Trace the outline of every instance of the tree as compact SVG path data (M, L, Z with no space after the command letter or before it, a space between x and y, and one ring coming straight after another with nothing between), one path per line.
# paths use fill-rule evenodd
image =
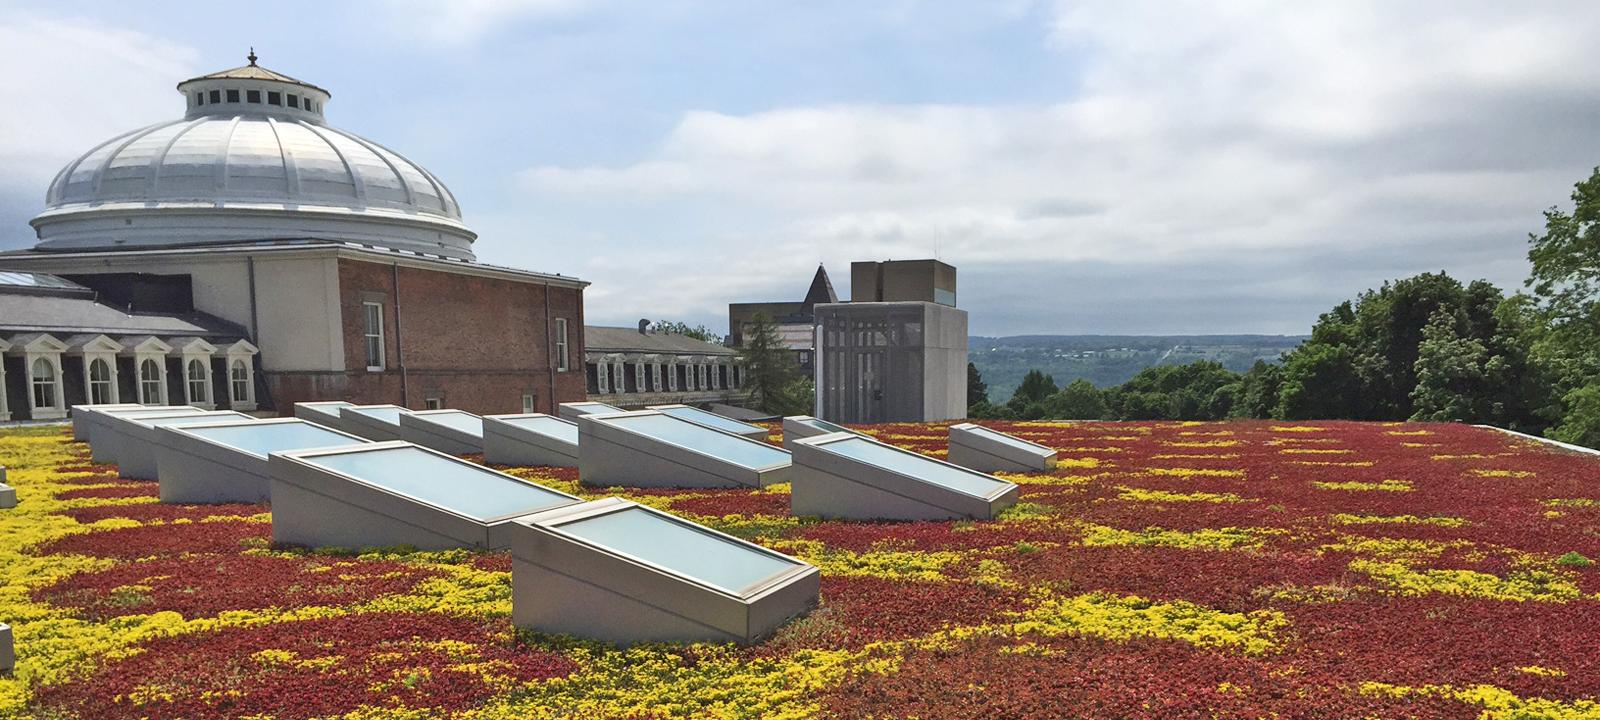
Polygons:
M1027 373L1011 399L1007 403L1007 407L1020 419L1039 419L1045 416L1044 401L1059 390L1052 377L1036 369L1032 369Z
M1107 417L1108 411L1102 392L1086 379L1079 378L1045 400L1044 405L1046 417L1058 419L1091 420L1103 419Z
M1248 418L1272 418L1276 409L1282 380L1280 366L1258 360L1241 377L1240 388L1229 416Z
M1595 168L1590 177L1576 184L1571 197L1573 208L1569 214L1554 206L1545 211L1545 232L1530 236L1529 259L1533 267L1527 283L1537 301L1545 328L1529 351L1552 397L1559 398L1559 406L1551 409L1561 418L1559 424L1549 430L1550 437L1600 446L1600 168Z
M799 377L790 351L782 342L775 325L767 315L758 312L746 333L744 347L740 349L739 356L743 363L750 404L764 412L776 415L802 414L812 407L813 403L796 381L809 381Z
M1220 419L1228 415L1237 395L1241 376L1212 361L1198 361L1184 365L1158 365L1142 370L1127 382L1107 394L1109 407L1115 416L1124 419L1171 419L1194 420Z
M653 324L652 329L659 333L670 334L678 334L714 344L724 344L724 338L703 325L690 326L686 323L681 321L661 321Z
M967 404L969 408L981 402L987 402L987 386L974 363L969 362L967 370Z

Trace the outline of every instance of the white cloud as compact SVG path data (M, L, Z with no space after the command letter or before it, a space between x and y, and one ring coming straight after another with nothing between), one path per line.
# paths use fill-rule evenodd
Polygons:
M1266 253L1287 267L1327 262L1330 248L1354 264L1379 253L1397 260L1370 267L1448 268L1463 274L1508 272L1541 208L1559 200L1600 156L1600 135L1591 132L1600 81L1600 7L1581 2L1539 5L1448 2L1061 2L1048 41L1083 67L1080 87L1071 97L1036 105L842 105L782 108L745 114L687 112L652 153L624 166L530 167L519 178L526 191L545 197L599 201L612 212L633 202L732 205L757 211L745 227L708 229L706 243L731 257L752 236L839 268L852 259L941 255L963 267L1025 263L1038 268L1096 261L1135 274L1151 263L1220 263ZM681 287L637 288L611 302L687 305L709 311L730 298L725 267L669 259L666 274L686 278ZM1505 254L1491 257L1452 252L1450 241L1505 236ZM1302 288L1319 303L1361 287ZM616 281L603 267L590 276L601 285ZM615 236L618 248L641 239Z
M136 127L181 114L185 104L174 88L176 81L192 75L197 56L192 49L139 33L86 23L13 15L0 19L0 67L7 68L7 102L0 119L0 193L29 192L41 204L46 184L62 166L100 141Z
M389 7L384 19L403 32L443 44L452 45L475 41L518 20L560 17L596 5L592 0L443 0L381 0L381 4Z

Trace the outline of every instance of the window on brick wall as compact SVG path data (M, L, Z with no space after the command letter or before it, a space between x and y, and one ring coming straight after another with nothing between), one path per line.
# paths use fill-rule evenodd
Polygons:
M535 395L526 393L522 395L522 413L531 413L535 412Z
M367 370L372 371L380 371L385 369L385 357L383 315L383 305L378 302L363 302L364 322L363 333Z
M555 318L555 327L556 369L560 371L567 371L569 366L568 321L564 318Z
M429 397L424 399L424 405L426 410L434 410L443 409L444 406L441 398L435 397Z

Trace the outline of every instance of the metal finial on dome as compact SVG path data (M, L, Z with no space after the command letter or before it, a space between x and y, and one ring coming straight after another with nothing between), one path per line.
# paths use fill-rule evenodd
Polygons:
M247 59L250 66L256 66L258 57L254 52L253 47L251 45Z

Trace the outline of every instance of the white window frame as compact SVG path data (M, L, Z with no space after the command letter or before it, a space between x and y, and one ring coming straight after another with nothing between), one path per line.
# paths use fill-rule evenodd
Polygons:
M386 367L386 336L384 324L384 303L376 301L363 301L363 353L367 371L374 372L384 371ZM373 365L372 340L376 338L377 364ZM376 333L371 332L374 309L376 313Z
M51 355L31 353L26 356L27 364L28 388L30 408L33 412L33 417L37 419L48 415L49 411L64 409L62 394L63 387L60 361ZM41 390L48 395L48 403L40 403ZM42 365L48 376L41 379L39 369Z
M662 363L652 362L650 365L650 371L652 379L652 386L655 392L663 392L665 388L662 383Z
M140 404L153 405L164 404L167 399L165 363L163 358L147 355L135 358L135 364L137 383L137 392L136 396ZM144 373L146 363L152 364L156 370L154 380L147 380ZM153 400L146 397L147 384L153 382L157 397Z
M524 393L522 396L522 412L526 414L535 412L535 405L536 399L534 394L528 393Z
M247 359L239 357L229 357L227 363L229 398L230 406L234 407L247 404L253 404L253 384L250 363Z
M649 389L646 380L646 374L645 363L641 362L637 362L633 364L633 371L635 378L636 387L639 393L646 393Z
M596 361L597 392L600 394L610 394L610 366L609 362L601 361Z
M612 363L613 383L613 392L617 394L624 394L626 391L626 371L625 364L619 360Z
M444 405L442 399L438 397L428 397L424 399L424 410L437 410L444 409Z
M86 355L84 359L85 365L85 382L87 399L92 404L112 404L120 402L116 375L115 358L98 355ZM106 378L98 380L94 378L94 370L97 364L102 364L107 369ZM103 397L97 397L97 385L104 385L106 391Z
M562 372L568 371L570 367L568 335L568 322L566 318L555 318L555 336L557 371Z
M186 355L181 359L184 388L186 404L207 407L215 406L211 399L211 372L209 356ZM199 368L199 378L195 374L195 368ZM200 391L197 397L196 388Z
M50 334L42 334L25 342L10 347L9 353L22 356L24 377L23 387L32 420L66 418L65 390L62 357L69 349L68 345ZM51 404L44 406L37 404L37 383L34 370L36 362L44 362L51 374L48 383Z

